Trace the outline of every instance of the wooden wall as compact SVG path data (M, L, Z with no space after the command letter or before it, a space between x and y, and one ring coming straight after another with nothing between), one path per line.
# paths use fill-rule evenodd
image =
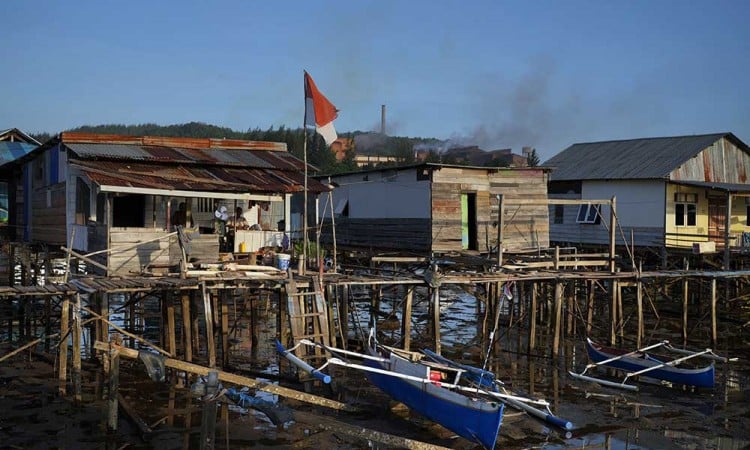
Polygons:
M66 218L65 183L59 183L43 189L38 189L32 192L31 235L31 240L56 245L65 245L66 241Z
M509 203L513 199L547 199L547 176L542 169L488 169L463 167L443 167L433 172L432 185L432 250L439 252L462 251L461 194L472 193L476 195L476 224L477 248L481 251L486 251L496 244L497 234L498 194L502 194L504 201ZM546 206L514 205L504 207L503 226L503 249L510 251L518 251L537 248L547 248L549 244L549 218Z

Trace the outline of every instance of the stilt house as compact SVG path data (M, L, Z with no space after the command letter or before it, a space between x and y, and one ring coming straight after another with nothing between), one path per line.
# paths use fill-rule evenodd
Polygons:
M550 179L549 194L551 199L610 199L614 196L617 222L616 238L618 244L711 252L717 249L750 248L750 148L731 132L702 135L637 139L574 144L543 164L553 169ZM550 240L559 243L604 244L608 243L610 208L592 203L591 204L550 206Z
M32 152L2 168L7 173L16 209L11 211L10 221L19 232L17 239L59 248L66 247L85 254L98 253L91 258L100 263L111 276L139 273L150 267L176 264L181 256L174 234L168 239L164 236L173 231L174 212L184 203L185 228L189 238L189 258L218 262L220 252L233 252L244 242L244 252L253 252L264 246L279 246L283 233L290 233L294 222L300 218L291 211L291 196L304 190L304 164L288 152L284 143L214 139L143 137L73 133L61 133ZM226 219L230 221L237 206L257 213L255 230L243 230L226 249ZM318 181L310 180L308 188L313 195L326 190Z
M497 248L499 197L507 201L526 199L546 199L548 170L543 168L516 168L474 167L428 163L414 165L381 168L320 178L334 186L328 197L320 197L319 213L327 225L334 221L337 245L345 247L406 251L421 254L463 252L486 252ZM549 223L547 207L538 205L508 206L503 208L501 240L503 249L509 251L521 251L549 247L548 230ZM324 241L332 239L332 226L323 226L322 231Z

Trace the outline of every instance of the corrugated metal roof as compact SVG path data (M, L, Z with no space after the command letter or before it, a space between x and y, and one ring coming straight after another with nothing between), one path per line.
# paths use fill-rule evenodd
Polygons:
M170 190L184 190L241 193L247 192L264 193L286 193L301 192L304 188L304 175L296 171L287 171L272 169L237 167L200 166L178 164L153 164L118 161L82 161L74 163L84 170L91 179L99 185L133 187ZM308 179L308 189L313 192L327 192L326 188L317 180Z
M0 165L13 161L25 155L36 148L37 148L37 145L22 142L0 141Z
M746 184L728 183L715 182L697 181L672 181L673 183L678 184L699 187L718 190L735 193L750 193L750 185Z
M628 179L657 179L667 177L670 172L723 137L730 136L733 140L740 141L730 133L718 133L705 135L651 138L574 144L542 164L553 168L550 181L579 180Z

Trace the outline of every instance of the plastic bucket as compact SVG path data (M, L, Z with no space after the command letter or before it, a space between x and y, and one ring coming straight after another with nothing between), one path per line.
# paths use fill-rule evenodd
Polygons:
M239 245L239 252L242 253L246 253L247 251L247 246L245 241L241 241Z
M276 259L277 267L278 269L286 271L289 267L291 256L292 255L287 254L280 253L276 254Z

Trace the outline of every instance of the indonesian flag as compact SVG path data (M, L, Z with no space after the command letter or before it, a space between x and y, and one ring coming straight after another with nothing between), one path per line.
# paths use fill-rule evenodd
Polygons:
M304 74L305 80L305 126L315 126L318 133L324 138L326 145L330 145L338 138L333 123L334 119L336 119L338 110L317 88L309 74L305 70Z

